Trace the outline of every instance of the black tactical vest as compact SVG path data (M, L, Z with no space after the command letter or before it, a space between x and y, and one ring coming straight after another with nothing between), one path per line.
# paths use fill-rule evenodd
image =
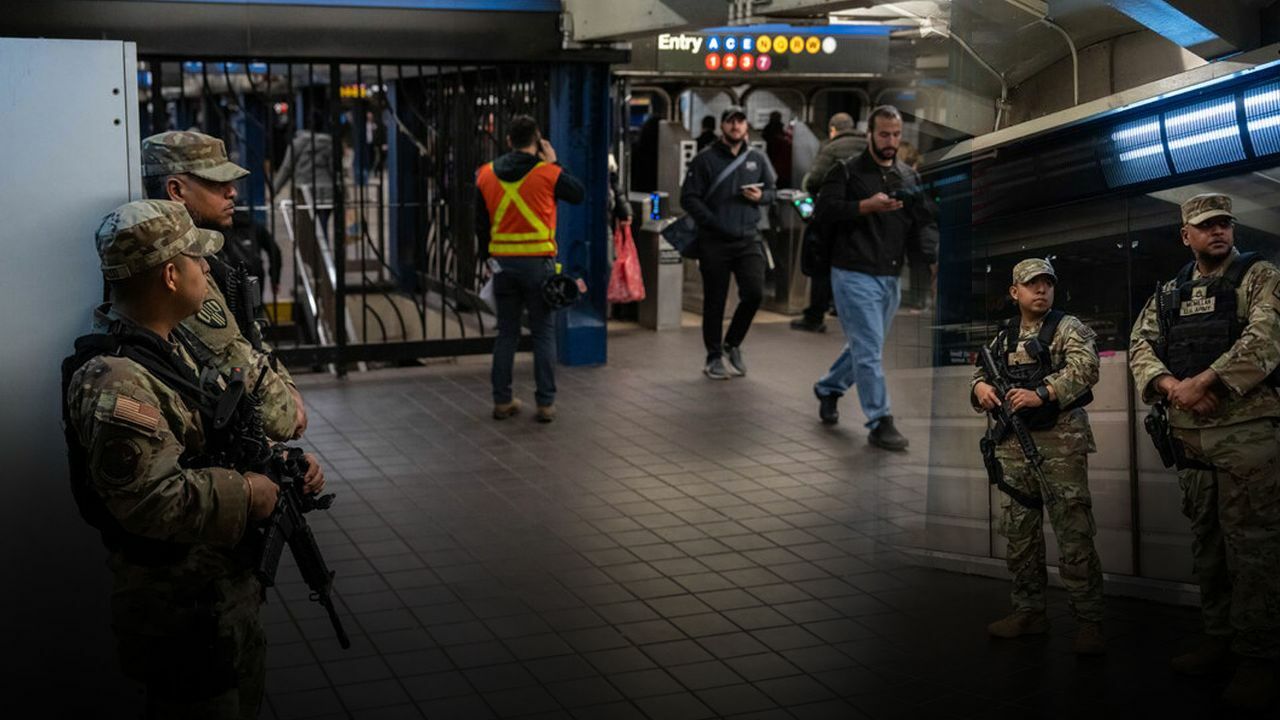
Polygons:
M1154 344L1156 355L1177 379L1192 377L1205 370L1237 341L1243 332L1246 322L1238 302L1237 290L1243 277L1254 264L1263 258L1255 252L1246 252L1233 259L1221 276L1194 278L1195 261L1188 263L1177 275L1171 287L1158 286L1155 294L1160 332L1160 339ZM1277 376L1273 373L1268 381L1274 384Z
M1019 317L1004 321L995 343L998 352L996 362L1003 379L1013 388L1034 389L1042 385L1045 378L1062 368L1053 366L1050 348L1060 323L1065 314L1058 310L1049 310L1036 337L1025 342L1024 351L1037 361L1031 364L1010 365L1008 357L1017 351L1019 339ZM1054 427L1061 412L1087 405L1093 400L1091 389L1064 407L1056 400L1048 401L1039 407L1020 410L1019 414L1030 430L1045 430Z
M95 333L78 338L75 343L75 353L62 361L62 400L64 433L68 451L71 490L81 515L87 523L99 531L107 548L123 554L130 563L151 566L171 565L183 560L190 545L148 538L128 532L110 512L101 497L91 485L89 459L72 425L68 403L70 384L73 375L90 360L101 355L116 355L133 360L166 385L178 392L189 402L194 398L207 398L198 378L159 337L145 331L126 327L124 323L115 321L107 333ZM207 415L212 411L209 401L197 403L197 411Z

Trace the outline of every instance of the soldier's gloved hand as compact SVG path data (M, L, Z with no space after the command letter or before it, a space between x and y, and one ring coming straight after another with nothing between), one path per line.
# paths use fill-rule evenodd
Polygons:
M1006 398L1009 403L1011 411L1016 412L1024 409L1042 407L1043 402L1034 390L1020 388L1016 388L1009 391Z
M985 410L989 411L1002 404L997 392L993 386L984 382L978 382L974 388L974 395L980 406Z
M258 473L246 472L244 476L249 486L250 495L248 512L251 519L258 520L267 519L275 509L278 498L278 486L266 476Z
M303 456L309 466L304 476L304 484L303 489L306 494L318 494L323 490L325 482L323 471L316 456L312 453L308 453Z

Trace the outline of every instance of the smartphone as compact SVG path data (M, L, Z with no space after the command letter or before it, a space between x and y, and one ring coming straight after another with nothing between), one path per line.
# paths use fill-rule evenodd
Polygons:
M764 184L762 182L753 183L747 184L740 186L740 190L745 190L751 188L762 188Z

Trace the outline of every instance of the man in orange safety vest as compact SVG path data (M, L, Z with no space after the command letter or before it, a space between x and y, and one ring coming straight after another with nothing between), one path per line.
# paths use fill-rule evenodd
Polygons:
M582 184L557 164L555 150L542 136L536 120L524 114L511 119L506 137L512 150L477 170L476 228L480 252L493 276L498 326L491 377L495 419L504 419L517 414L522 404L512 396L512 373L522 314L527 308L534 345L536 420L550 423L555 417L555 344L553 312L543 298L543 284L555 271L556 245L556 204L559 199L577 205L586 195Z

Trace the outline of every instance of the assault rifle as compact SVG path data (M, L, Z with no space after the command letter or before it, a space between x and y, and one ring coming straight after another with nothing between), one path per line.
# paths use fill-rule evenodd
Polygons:
M989 347L985 345L980 350L979 363L986 376L986 382L994 387L1002 403L988 411L995 424L980 441L980 446L990 482L1024 506L1031 508L1039 508L1045 503L1051 505L1060 500L1045 476L1042 468L1044 460L1022 418L1010 410L1007 404L1007 398L1010 388L1009 384L1003 380ZM1003 469L995 456L995 448L1011 431L1015 437L1038 482L1044 502L1013 487L1004 480Z
M312 510L328 510L335 498L332 493L320 496L305 493L303 487L308 464L301 449L269 442L263 432L257 393L265 374L264 370L252 391L246 391L243 370L236 368L217 404L214 415L214 430L220 437L219 450L210 465L232 468L241 472L257 472L270 478L279 488L277 503L273 513L254 531L258 547L254 549L253 568L264 588L274 586L278 569L285 547L289 548L310 591L310 599L325 608L342 648L350 648L350 642L334 606L332 598L334 572L328 568L305 517Z

